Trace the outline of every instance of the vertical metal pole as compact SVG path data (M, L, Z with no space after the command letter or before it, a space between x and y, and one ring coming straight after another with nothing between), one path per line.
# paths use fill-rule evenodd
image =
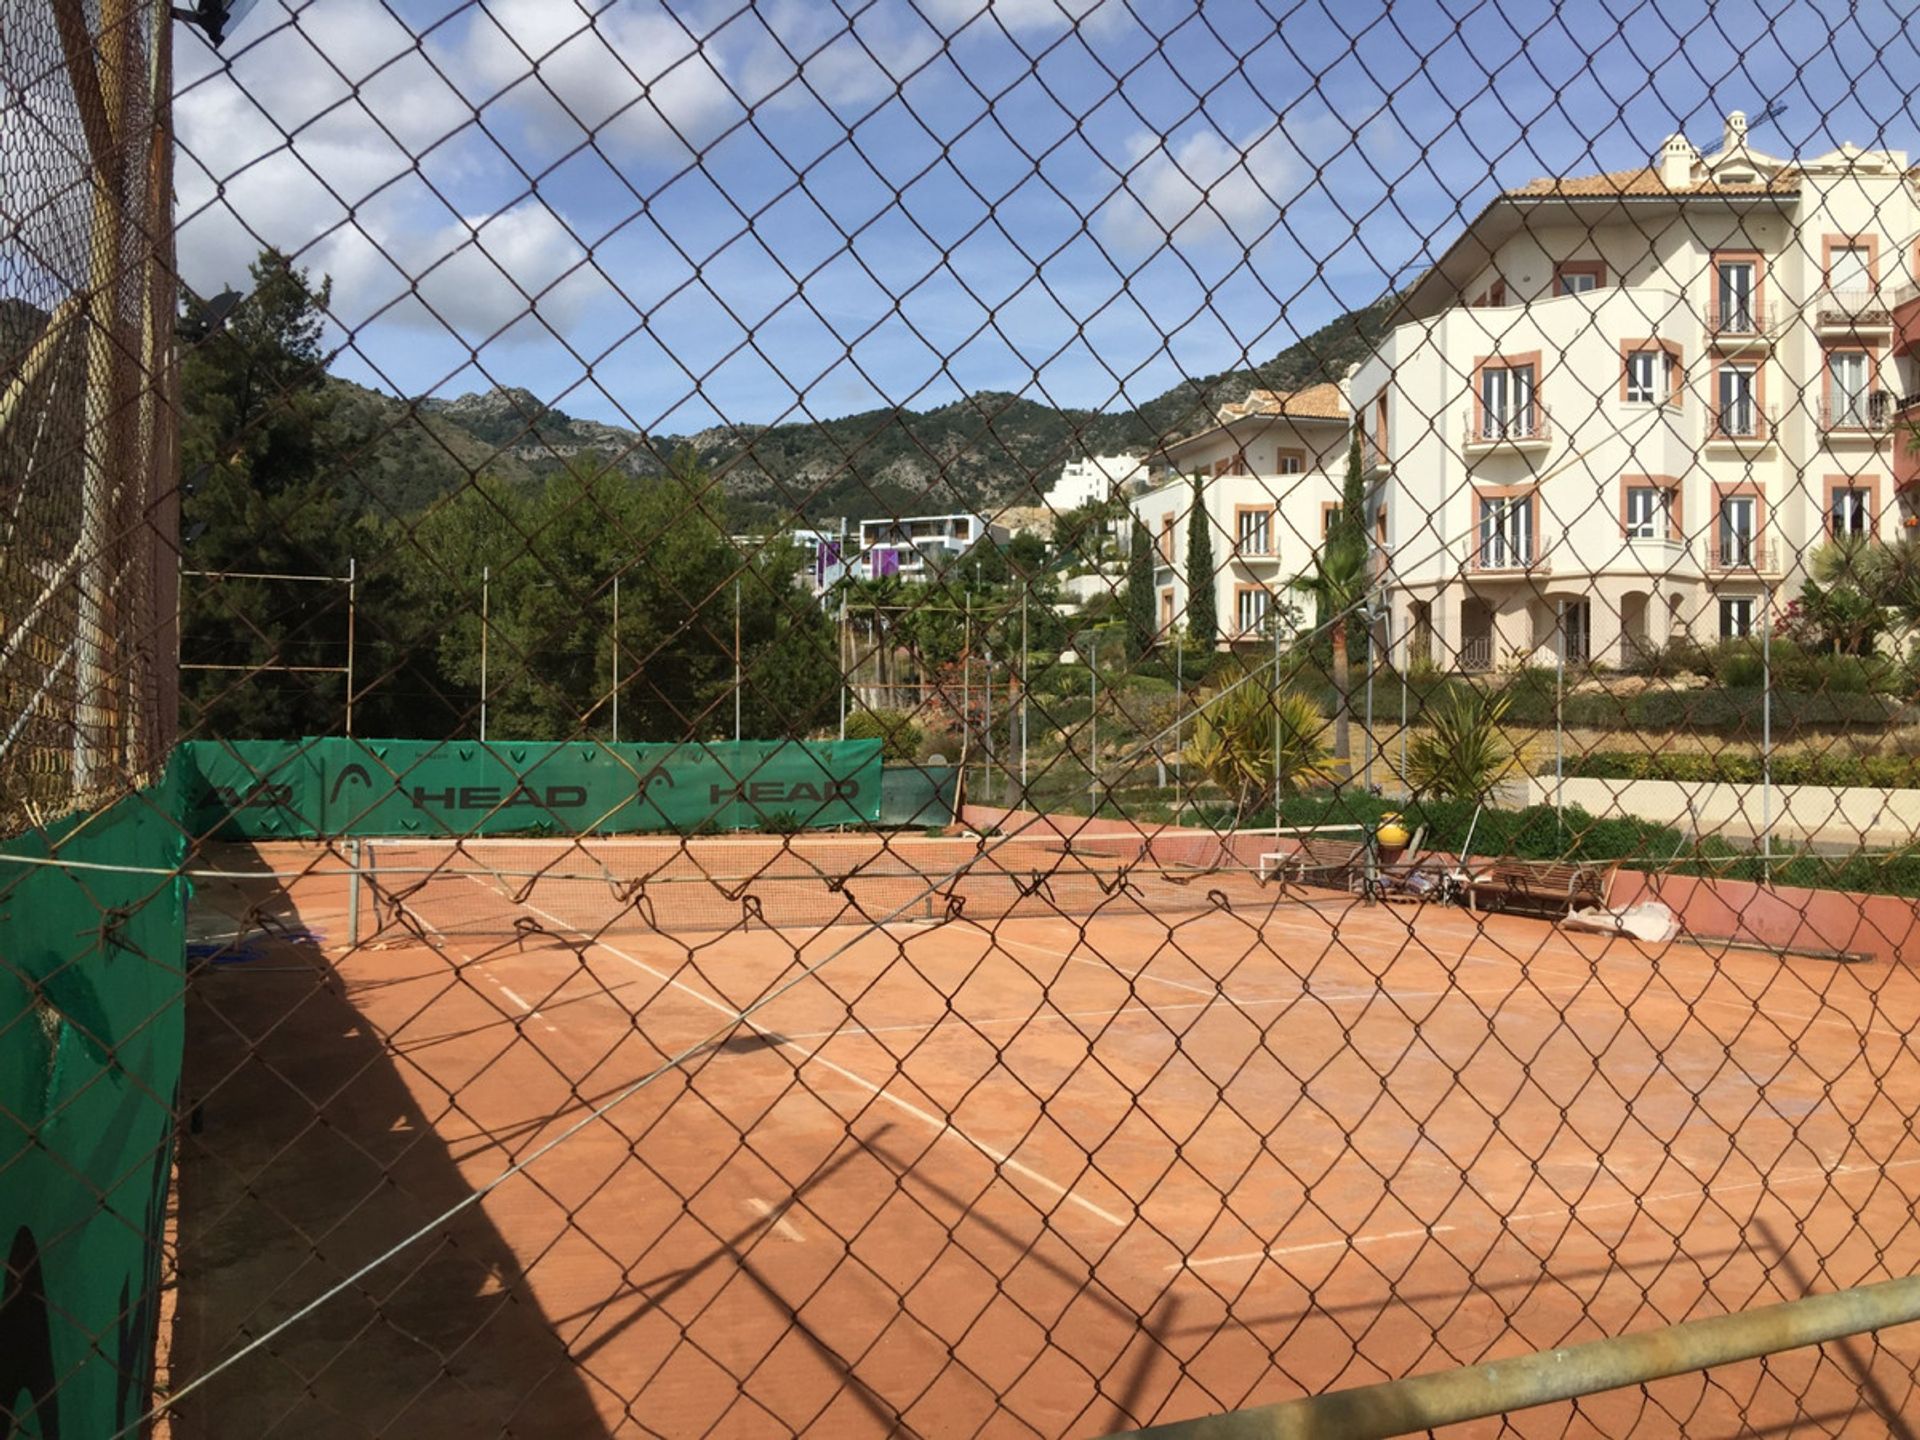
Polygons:
M740 579L736 577L734 592L734 738L737 745L742 739L742 666L741 643L741 598Z
M350 738L353 733L357 590L357 559L350 556L347 580L348 596L347 648L346 653L346 690L344 732Z
M983 798L990 800L993 792L995 745L992 704L994 684L992 672L992 652L990 645L983 648L983 758L984 769L982 791Z
M488 645L490 625L490 565L483 567L482 626L480 653L480 681L481 689L479 727L481 742L487 741L488 691Z
M1281 662L1281 637L1277 618L1269 607L1267 614L1268 622L1273 633L1273 650L1272 673L1269 690L1274 713L1273 722L1273 824L1277 835L1281 822L1282 771L1281 766L1281 727L1279 705L1279 697Z
M971 683L971 630L972 595L970 590L966 596L963 626L963 666L960 752L963 757L970 755L972 750Z
M1400 772L1402 787L1406 787L1408 707L1408 672L1411 660L1411 642L1414 628L1410 625L1401 646L1400 681ZM1392 650L1390 638L1390 655Z
M1373 713L1374 679L1376 663L1375 627L1377 619L1370 600L1367 609L1367 660L1368 668L1365 699L1365 728L1366 756L1363 775L1363 782L1369 795L1374 791L1373 773L1376 750Z
M1028 708L1029 633L1028 628L1028 607L1030 588L1030 579L1022 594L1022 639L1020 685L1020 755L1021 799L1023 807L1027 804L1028 779L1028 743L1029 739Z
M1762 642L1763 680L1762 752L1762 827L1763 883L1770 883L1772 878L1771 857L1771 760L1772 738L1771 715L1771 641L1773 598L1773 587L1770 581L1765 585Z
M1176 819L1183 817L1185 800L1184 783L1184 767L1182 743L1185 697L1183 672L1185 636L1175 631L1174 636L1176 667L1176 685L1174 735L1174 750L1177 793L1176 798Z
M615 744L619 743L620 736L619 715L620 689L620 669L621 649L619 631L620 609L619 605L620 577L617 573L613 579L612 610L612 739Z
M1091 638L1089 659L1090 709L1090 755L1089 760L1090 780L1089 784L1090 806L1089 819L1097 815L1099 801L1098 797L1099 769L1097 721L1097 657L1098 639L1096 630Z
M840 670L839 681L839 739L845 741L848 705L848 696L851 680L848 671L848 605L849 575L845 557L844 520L837 534L839 547L835 562L840 572L836 583L840 593L840 605L837 632L837 651Z
M357 946L360 939L359 914L361 874L361 842L357 837L348 840L349 858L349 929L351 945Z
M1555 803L1557 824L1564 824L1564 755L1563 710L1564 680L1566 652L1565 600L1557 601L1555 734Z

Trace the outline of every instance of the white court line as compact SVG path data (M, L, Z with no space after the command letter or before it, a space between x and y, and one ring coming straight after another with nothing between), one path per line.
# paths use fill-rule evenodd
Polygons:
M1766 1006L1764 998L1748 1003L1719 996L1687 996L1663 978L1665 989L1655 992L1661 997L1687 1006L1712 1005L1752 1016L1764 1016L1780 1021L1843 1027L1850 1035L1878 1034L1901 1042L1909 1038L1907 1032L1877 1024L1862 1024L1848 1017L1836 1007L1829 1007L1834 1012L1806 1014L1779 1011ZM1582 965L1577 950L1573 955L1535 951L1530 954L1502 952L1497 958L1466 951L1459 955L1457 963L1497 967L1510 971L1516 966L1525 965L1531 973L1569 981L1582 980L1586 985L1599 985L1603 993L1611 994L1611 988L1600 975L1599 965L1607 963L1598 957ZM1270 918L1258 927L1262 930L1285 929L1333 940L1332 927ZM1448 925L1434 927L1439 937L1466 940L1485 935L1484 929ZM1630 957L1642 966L1639 976L1656 976L1653 958L1637 947ZM1144 923L1147 917L1117 914L1099 917L1113 923L1125 924ZM1357 937L1358 941L1341 937L1340 949L1351 951L1362 947L1369 937ZM1073 923L1060 916L1023 917L1042 923ZM1428 957L1438 962L1444 959L1425 942L1420 942ZM1567 943L1566 936L1557 930L1549 932L1547 938ZM1545 993L1539 985L1525 986L1516 979L1516 991L1530 989ZM1698 943L1682 946L1690 953L1702 953ZM1631 1009L1631 1002L1615 998L1623 1012ZM1227 916L1199 915L1194 919L1235 918ZM1412 942L1418 939L1410 926L1406 937ZM1559 962L1559 968L1544 968L1549 962ZM1675 940L1659 953L1681 943ZM1167 927L1163 924L1158 933L1164 933ZM1753 956L1757 961L1767 957ZM1162 980L1168 984L1180 983Z
M500 982L496 982L503 994L529 1014L530 1018L541 1019L541 1014L511 988Z
M751 1196L744 1200L746 1206L762 1219L762 1231L770 1231L791 1242L804 1243L805 1236L786 1217L787 1205L774 1206L763 1198Z
M1117 1228L1126 1228L1127 1220L1108 1211L1042 1173L966 1133L945 1118L920 1107L807 1047L766 1027L724 1003L575 926L526 901L506 899L589 942L595 948L604 951L754 1031L774 1047L796 1050L805 1060L829 1070L940 1133L953 1136L1003 1169L1025 1178ZM503 894L470 874L468 880L493 894Z
M1168 1273L1205 1267L1267 1259L1337 1248L1362 1245L1415 1237L1424 1237L1451 1232L1457 1228L1450 1225L1436 1225L1385 1232L1377 1232L1350 1238L1344 1237L1198 1259L1190 1257L1163 1268Z

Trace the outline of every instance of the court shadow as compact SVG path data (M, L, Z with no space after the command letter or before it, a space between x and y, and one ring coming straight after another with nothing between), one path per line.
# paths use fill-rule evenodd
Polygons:
M179 1400L170 1420L176 1440L277 1436L580 1437L610 1436L618 1398L594 1388L533 1292L526 1265L478 1204L439 1224L436 1219L471 1195L471 1185L397 1067L396 1056L353 1004L332 962L314 947L270 938L256 962L197 966L189 983L182 1099L195 1117L179 1138L172 1245L178 1257L171 1328L162 1338L171 1391L211 1376ZM417 1230L421 1238L284 1330L274 1327ZM300 908L284 893L257 908L297 926ZM233 1358L260 1336L260 1348Z

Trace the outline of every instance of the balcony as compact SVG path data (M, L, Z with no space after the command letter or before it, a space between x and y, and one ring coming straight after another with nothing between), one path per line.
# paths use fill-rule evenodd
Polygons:
M1892 404L1890 425L1893 435L1893 454L1891 466L1894 489L1899 491L1920 485L1920 392L1895 398Z
M1554 547L1549 537L1543 534L1516 545L1510 536L1491 543L1483 539L1478 541L1470 560L1470 569L1475 575L1490 578L1508 577L1521 578L1532 575L1545 575L1553 573L1550 558Z
M1716 575L1746 574L1772 576L1779 575L1781 555L1772 541L1751 538L1730 543L1723 538L1716 538L1709 546L1708 569Z
M1877 288L1822 290L1815 296L1812 306L1818 328L1831 331L1885 330L1892 326L1893 292Z
M1468 412L1463 418L1463 450L1470 455L1483 455L1500 451L1536 451L1550 447L1553 437L1550 417L1544 407L1537 402L1526 410L1510 415L1493 412L1478 414Z
M1843 438L1849 435L1864 438L1876 438L1886 435L1891 428L1896 398L1886 391L1873 391L1854 399L1820 403L1815 414L1821 432L1831 438Z
M1711 446L1731 446L1745 449L1760 448L1774 443L1777 420L1776 407L1747 404L1714 410L1709 416L1707 443Z
M1653 576L1682 576L1699 577L1699 564L1692 545L1686 538L1674 537L1629 536L1624 539L1622 558L1629 566Z
M1714 345L1723 350L1770 344L1777 338L1781 325L1781 313L1763 305L1750 304L1722 309L1717 305L1710 307L1707 314L1707 328Z

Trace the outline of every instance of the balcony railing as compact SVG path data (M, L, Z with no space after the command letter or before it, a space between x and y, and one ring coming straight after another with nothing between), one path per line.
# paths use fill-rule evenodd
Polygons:
M1551 574L1550 556L1553 547L1546 535L1537 535L1520 544L1514 543L1512 537L1504 537L1498 541L1477 540L1471 561L1471 570L1484 574Z
M1463 444L1466 449L1482 450L1500 446L1527 446L1549 443L1552 438L1551 420L1544 407L1537 403L1524 410L1506 415L1498 412L1466 413L1463 422Z
M1709 547L1708 565L1710 570L1723 573L1744 572L1769 575L1778 573L1778 553L1772 541L1751 538L1741 541L1729 541L1722 537L1713 540Z
M1460 669L1474 673L1492 669L1493 643L1491 636L1467 637L1460 647Z
M1851 431L1885 433L1891 425L1896 399L1886 391L1874 391L1854 399L1821 402L1816 411L1818 423L1822 432Z
M1817 324L1824 327L1859 327L1884 328L1891 324L1893 297L1890 291L1877 288L1822 290L1815 296L1814 305Z
M1760 444L1769 443L1773 439L1777 417L1774 407L1748 404L1717 409L1709 417L1708 441L1713 442Z
M1235 540L1233 547L1234 558L1242 560L1267 560L1275 557L1276 550L1266 537Z
M1779 322L1779 315L1767 306L1752 303L1741 306L1710 306L1707 315L1707 329L1717 341L1746 341L1768 339L1775 335Z

